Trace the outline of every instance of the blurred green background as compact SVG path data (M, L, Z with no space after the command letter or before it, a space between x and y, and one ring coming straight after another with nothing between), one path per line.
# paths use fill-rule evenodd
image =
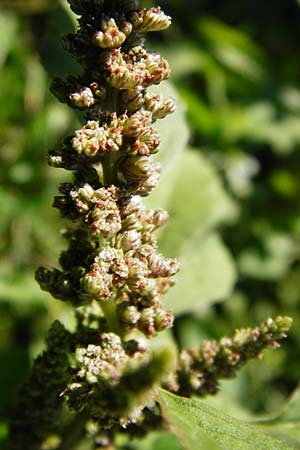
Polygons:
M218 0L162 0L158 3L173 17L173 26L163 34L149 36L149 47L160 51L171 63L173 85L167 84L161 89L177 98L179 106L176 114L157 125L163 135L160 158L163 168L161 186L147 202L152 205L165 207L171 215L170 223L160 235L161 250L169 256L179 256L182 267L177 286L167 294L166 303L176 314L174 337L180 347L199 346L202 339L231 335L236 328L256 324L270 316L290 315L295 321L287 340L279 350L266 352L264 359L250 363L235 381L223 382L221 395L209 402L234 414L252 415L276 412L300 380L300 53L300 4L295 0ZM43 0L0 0L0 238L0 391L0 444L6 436L6 418L16 396L18 384L26 377L33 357L40 351L47 328L56 317L68 325L73 319L69 308L40 290L34 279L34 271L38 265L54 266L64 244L60 236L62 221L51 205L59 183L69 177L67 173L47 167L47 150L56 147L63 137L80 125L74 113L51 96L49 89L51 77L72 73L79 68L60 48L59 35L74 28L74 22L65 1ZM154 2L144 1L143 6L152 6Z

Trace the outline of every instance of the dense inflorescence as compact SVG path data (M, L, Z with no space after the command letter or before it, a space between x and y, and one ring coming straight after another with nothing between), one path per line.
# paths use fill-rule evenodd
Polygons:
M59 149L49 151L49 165L74 172L74 182L62 183L53 204L70 224L64 235L68 244L60 257L60 268L39 268L36 277L42 288L58 299L71 302L77 312L77 328L70 336L71 343L66 351L70 365L63 368L58 360L58 367L64 371L64 384L48 398L59 398L57 408L64 400L71 409L84 417L83 422L92 419L107 430L128 427L144 421L144 411L156 409L153 390L170 369L170 352L163 350L153 353L148 339L173 325L173 313L164 309L161 296L172 286L179 267L175 259L167 259L158 252L155 231L166 223L168 216L162 209L150 210L143 206L142 197L147 196L157 186L160 175L160 166L152 157L159 151L160 137L152 124L175 110L173 98L163 99L161 95L147 92L147 88L169 78L170 70L167 62L158 53L145 51L141 33L165 30L172 20L159 8L140 9L137 1L69 0L71 8L79 15L77 32L63 37L63 45L82 65L82 75L53 80L52 91L59 99L72 107L84 111L84 124L64 141ZM41 358L42 373L49 371L48 349ZM32 440L30 449L38 448L46 434L41 432L36 440ZM27 404L33 407L29 382ZM20 438L15 437L15 449L20 448Z
M48 290L54 297L72 302L75 307L96 301L102 304L113 301L115 319L118 323L117 331L122 333L135 328L147 335L153 335L172 325L173 313L164 310L160 297L173 283L178 267L176 260L165 258L157 252L157 242L154 232L167 221L167 213L162 210L147 210L141 202L141 197L149 194L158 184L161 166L151 156L159 151L160 138L153 125L154 121L174 111L175 104L172 98L164 100L160 94L148 94L147 88L168 78L170 74L168 63L157 53L149 53L143 48L140 32L163 30L170 25L170 17L164 14L160 8L138 9L135 2L70 2L72 9L81 16L79 20L80 27L77 33L65 36L63 41L66 48L79 60L83 67L82 77L54 81L52 89L61 100L76 108L85 110L87 120L84 125L65 141L61 149L50 152L49 161L51 165L75 171L75 183L63 183L54 203L63 216L71 220L75 226L66 236L70 246L60 257L61 269L38 269L37 278L43 289ZM79 230L82 244L78 246Z
M215 394L219 390L219 379L233 378L239 369L245 365L248 360L255 358L260 358L262 350L266 348L273 349L279 347L278 341L286 337L286 333L290 327L293 320L288 317L277 316L274 320L270 318L255 328L247 328L236 331L234 338L223 337L218 341L214 340L210 341L203 341L199 350L190 349L184 350L180 353L178 367L169 382L168 389L179 395L186 396L196 395L201 397L210 394Z
M175 101L149 92L147 88L169 78L170 72L168 64L158 53L145 51L141 33L165 30L172 20L158 7L141 10L136 0L68 0L73 11L79 16L77 32L63 37L63 45L82 66L82 75L53 80L52 91L59 100L84 112L84 122L81 128L65 139L60 148L49 151L49 165L73 172L73 182L61 183L53 204L69 222L69 227L63 232L68 246L61 254L58 268L38 268L36 277L41 287L57 299L70 302L76 312L77 324L74 331L67 331L58 321L51 327L45 352L34 362L31 376L23 388L12 420L11 433L13 450L71 449L87 435L95 441L95 448L110 448L116 432L140 436L155 427L162 427L163 420L156 400L155 387L161 385L180 395L202 395L216 392L219 378L232 376L244 362L283 337L290 324L288 320L279 318L253 330L240 331L232 340L224 338L219 342L205 342L199 352L191 350L184 351L176 358L168 347L153 351L150 339L173 325L173 313L164 308L162 296L173 284L179 265L175 259L166 258L158 252L156 232L169 218L163 209L147 209L141 200L157 187L161 169L153 156L159 151L160 137L153 123L173 112ZM68 405L68 411L62 405Z

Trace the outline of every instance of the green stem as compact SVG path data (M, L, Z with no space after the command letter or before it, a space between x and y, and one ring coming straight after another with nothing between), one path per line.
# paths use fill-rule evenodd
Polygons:
M106 185L117 184L116 170L117 168L117 161L119 158L119 156L117 152L108 152L103 158L102 163L104 184Z
M118 152L114 152L108 151L102 159L103 179L105 185L117 184L116 170L117 168L117 161L119 158ZM107 93L107 103L106 105L107 111L116 112L118 113L118 89L110 88Z
M117 314L116 307L115 297L112 297L112 298L106 301L101 303L101 308L111 331L119 335L122 335L120 324Z
M86 432L85 428L88 417L85 413L80 413L82 414L77 414L71 423L67 428L65 432L62 437L62 441L60 445L57 450L75 450L83 439L86 437Z

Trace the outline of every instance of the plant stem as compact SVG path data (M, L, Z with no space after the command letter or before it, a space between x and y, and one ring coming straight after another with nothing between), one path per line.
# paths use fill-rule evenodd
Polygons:
M121 335L120 324L117 316L115 299L114 298L110 298L110 299L106 301L101 303L101 308L105 317L106 320L112 332Z
M84 413L80 413L82 414L77 414L71 423L67 428L62 438L62 442L57 450L75 450L78 446L81 441L85 438L85 427L87 419L87 415Z
M118 152L107 152L104 156L102 160L103 176L103 180L105 185L116 184L116 173L117 161L119 158ZM109 88L107 94L107 104L106 106L108 111L118 111L119 107L118 106L118 90L113 88Z

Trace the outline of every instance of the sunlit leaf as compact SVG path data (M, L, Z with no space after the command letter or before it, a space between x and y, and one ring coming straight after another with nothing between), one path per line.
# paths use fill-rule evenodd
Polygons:
M177 257L182 266L177 278L177 283L167 294L165 300L166 304L173 309L175 313L192 310L201 310L217 300L224 300L231 292L235 279L235 271L233 262L227 249L217 235L210 235L210 231L223 221L231 219L236 212L232 201L225 192L218 176L208 161L201 155L199 151L185 150L167 175L162 177L160 185L148 201L153 207L161 206L167 209L170 215L169 223L162 230L159 241L160 250L170 257Z
M133 440L130 449L135 450L182 450L184 449L182 445L175 435L170 433L162 432L153 432L155 433L150 433L147 437L141 440Z
M165 297L164 303L176 313L195 311L200 311L206 308L212 303L226 299L230 294L233 288L236 277L235 267L231 255L217 234L213 233L204 237L188 241L183 253L180 253L178 258L181 265L181 269L178 274L175 286L170 289Z
M10 302L16 304L28 304L35 303L44 304L48 295L41 291L41 290L34 278L34 273L28 271L18 272L14 271L8 272L4 271L0 266L0 301Z
M211 407L196 399L189 399L173 395L166 391L160 390L160 397L164 416L169 423L172 431L178 435L188 450L259 450L296 450L279 440L262 433L254 426L233 418Z
M185 117L185 105L179 100L177 92L171 83L165 81L159 88L156 86L150 88L148 92L155 94L160 93L164 99L171 97L176 101L176 111L162 120L157 120L154 126L159 132L161 140L160 150L156 158L160 163L162 167L162 177L164 178L170 171L172 169L178 158L186 147L190 133Z
M189 240L192 239L194 244L195 234L198 240L208 231L213 227L222 222L232 217L235 212L234 205L232 201L226 193L216 172L206 158L199 151L193 150L185 150L180 158L177 162L172 172L161 180L161 184L152 196L151 203L159 206L160 198L165 199L166 195L164 191L168 191L168 199L166 207L170 215L170 221L164 228L160 237L160 244L163 251L169 256L177 256L182 252L184 247L189 245Z

